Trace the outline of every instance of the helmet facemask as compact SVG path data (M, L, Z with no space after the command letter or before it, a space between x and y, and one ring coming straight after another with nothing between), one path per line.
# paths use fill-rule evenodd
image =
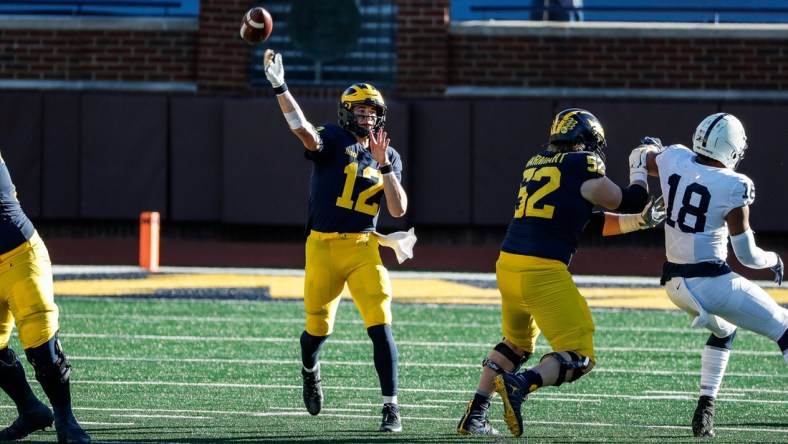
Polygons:
M340 126L363 138L369 135L369 129L359 124L353 110L356 106L363 105L373 106L376 110L376 114L373 125L372 132L384 127L385 123L386 106L382 96L379 91L369 84L359 83L350 86L343 94L338 105L338 119Z

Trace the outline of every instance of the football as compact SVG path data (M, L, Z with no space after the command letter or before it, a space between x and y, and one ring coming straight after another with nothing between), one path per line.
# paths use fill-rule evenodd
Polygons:
M249 45L257 45L267 40L271 33L273 25L272 17L268 11L261 7L255 7L246 12L243 17L240 30L240 35Z

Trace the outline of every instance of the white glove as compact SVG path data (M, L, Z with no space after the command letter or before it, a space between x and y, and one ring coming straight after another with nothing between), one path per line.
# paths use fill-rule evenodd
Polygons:
M663 196L661 196L655 200L652 198L648 205L644 209L637 217L638 224L640 229L653 228L663 221L666 217L665 205Z
M666 218L666 214L663 196L660 196L656 201L652 198L641 213L635 214L622 214L618 216L619 229L621 233L628 233L639 230L655 227Z
M658 153L664 150L664 147L659 138L651 137L645 137L641 139L641 145L634 149L629 156L630 174L630 183L636 180L647 182L648 173L647 168L647 154L650 152Z
M645 146L641 146L632 150L631 154L629 156L629 166L630 170L629 175L631 183L637 180L647 182L648 174L646 163L647 153L650 152L649 147Z
M270 49L267 49L264 54L264 71L266 77L274 88L280 87L285 84L284 71L281 54L277 53Z

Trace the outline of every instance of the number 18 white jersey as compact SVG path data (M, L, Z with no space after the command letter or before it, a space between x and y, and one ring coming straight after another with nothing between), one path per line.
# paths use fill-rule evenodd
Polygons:
M659 172L661 189L666 203L665 238L667 260L677 264L687 264L711 261L725 261L727 257L728 230L724 219L732 209L752 204L754 200L754 185L749 178L730 169L707 166L698 163L696 154L683 145L671 145L656 157Z

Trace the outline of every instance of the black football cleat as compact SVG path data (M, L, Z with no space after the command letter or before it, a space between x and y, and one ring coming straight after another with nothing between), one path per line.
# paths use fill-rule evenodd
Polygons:
M473 402L469 402L466 412L460 421L457 427L457 433L461 435L488 436L495 436L500 435L500 432L492 427L489 422L485 412L471 409Z
M521 374L502 373L495 376L494 383L496 392L501 396L504 407L504 419L511 433L515 436L521 436L523 432L523 423L521 411L522 404L527 398L527 389L528 385Z
M324 398L321 383L319 366L314 372L308 372L302 368L303 388L303 398L306 409L313 416L318 415L322 409Z
M692 425L693 435L698 438L707 437L714 437L715 433L713 429L713 418L715 410L714 403L714 398L707 396L700 396L697 406L692 419Z
M382 411L382 422L379 430L382 432L402 432L402 424L397 404L384 404Z
M54 416L51 410L44 404L39 402L38 406L31 410L19 415L15 421L8 427L0 431L0 441L12 441L22 439L34 432L52 426L54 420Z
M60 428L56 427L59 444L87 444L91 443L91 438L79 425L74 422Z

